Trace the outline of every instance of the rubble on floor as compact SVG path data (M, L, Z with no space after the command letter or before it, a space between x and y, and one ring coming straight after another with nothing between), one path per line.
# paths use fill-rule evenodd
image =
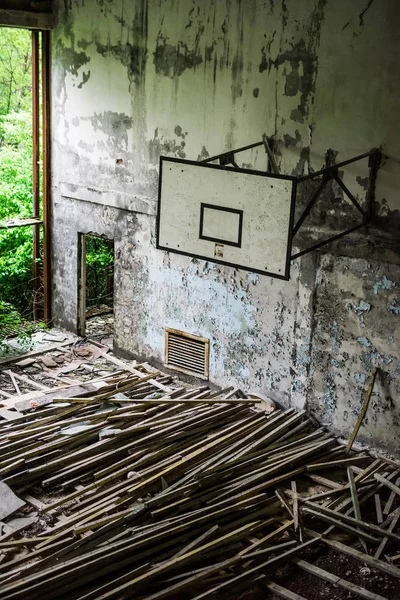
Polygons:
M87 337L100 343L108 346L112 348L113 344L114 328L114 317L112 309L106 305L102 305L94 308L87 312L86 317L86 333Z
M240 390L230 388L216 392L205 386L190 386L149 366L117 359L97 342L76 340L43 353L37 352L18 361L0 364L0 465L2 509L0 537L0 598L5 599L77 599L88 600L134 598L146 600L195 598L286 598L297 600L324 597L332 599L363 597L369 600L396 599L399 577L400 463L384 458L374 458L366 453L346 452L346 448L322 428L317 428L305 413L271 408ZM356 577L356 566L380 578ZM337 568L342 560L352 568Z

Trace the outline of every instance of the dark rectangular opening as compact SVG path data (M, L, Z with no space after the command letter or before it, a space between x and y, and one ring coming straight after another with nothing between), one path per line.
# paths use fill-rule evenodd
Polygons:
M78 333L89 338L111 347L113 346L114 321L114 241L95 234L84 234L80 233L78 242L79 270Z

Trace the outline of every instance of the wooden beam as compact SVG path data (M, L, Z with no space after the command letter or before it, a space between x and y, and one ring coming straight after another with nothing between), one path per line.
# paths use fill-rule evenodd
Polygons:
M42 187L43 201L43 275L44 297L44 321L50 324L52 311L51 306L52 299L51 294L52 285L51 287L51 135L50 124L51 120L50 109L51 98L50 97L50 77L51 65L50 56L51 48L49 31L41 31L42 53L42 117L43 171L42 175L43 179Z
M36 219L40 219L40 115L40 54L39 31L32 31L32 187L33 195L32 216ZM39 318L38 294L40 287L40 271L39 267L40 255L40 233L41 229L39 225L35 225L33 229L33 318L36 322Z
M24 28L43 30L49 30L53 28L55 24L54 14L48 13L44 13L25 11L21 10L3 9L0 8L0 26Z

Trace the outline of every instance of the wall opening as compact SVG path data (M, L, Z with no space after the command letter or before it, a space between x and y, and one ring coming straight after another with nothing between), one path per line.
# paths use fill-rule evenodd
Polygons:
M79 309L78 322L79 334L112 347L114 330L114 241L94 234L81 234L78 241L79 271L79 298L78 305Z

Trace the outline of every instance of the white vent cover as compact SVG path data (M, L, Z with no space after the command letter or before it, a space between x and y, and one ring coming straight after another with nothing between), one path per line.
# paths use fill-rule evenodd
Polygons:
M167 367L201 378L208 379L209 371L209 339L196 336L174 329L166 328L165 333L165 339L166 357L165 362Z

